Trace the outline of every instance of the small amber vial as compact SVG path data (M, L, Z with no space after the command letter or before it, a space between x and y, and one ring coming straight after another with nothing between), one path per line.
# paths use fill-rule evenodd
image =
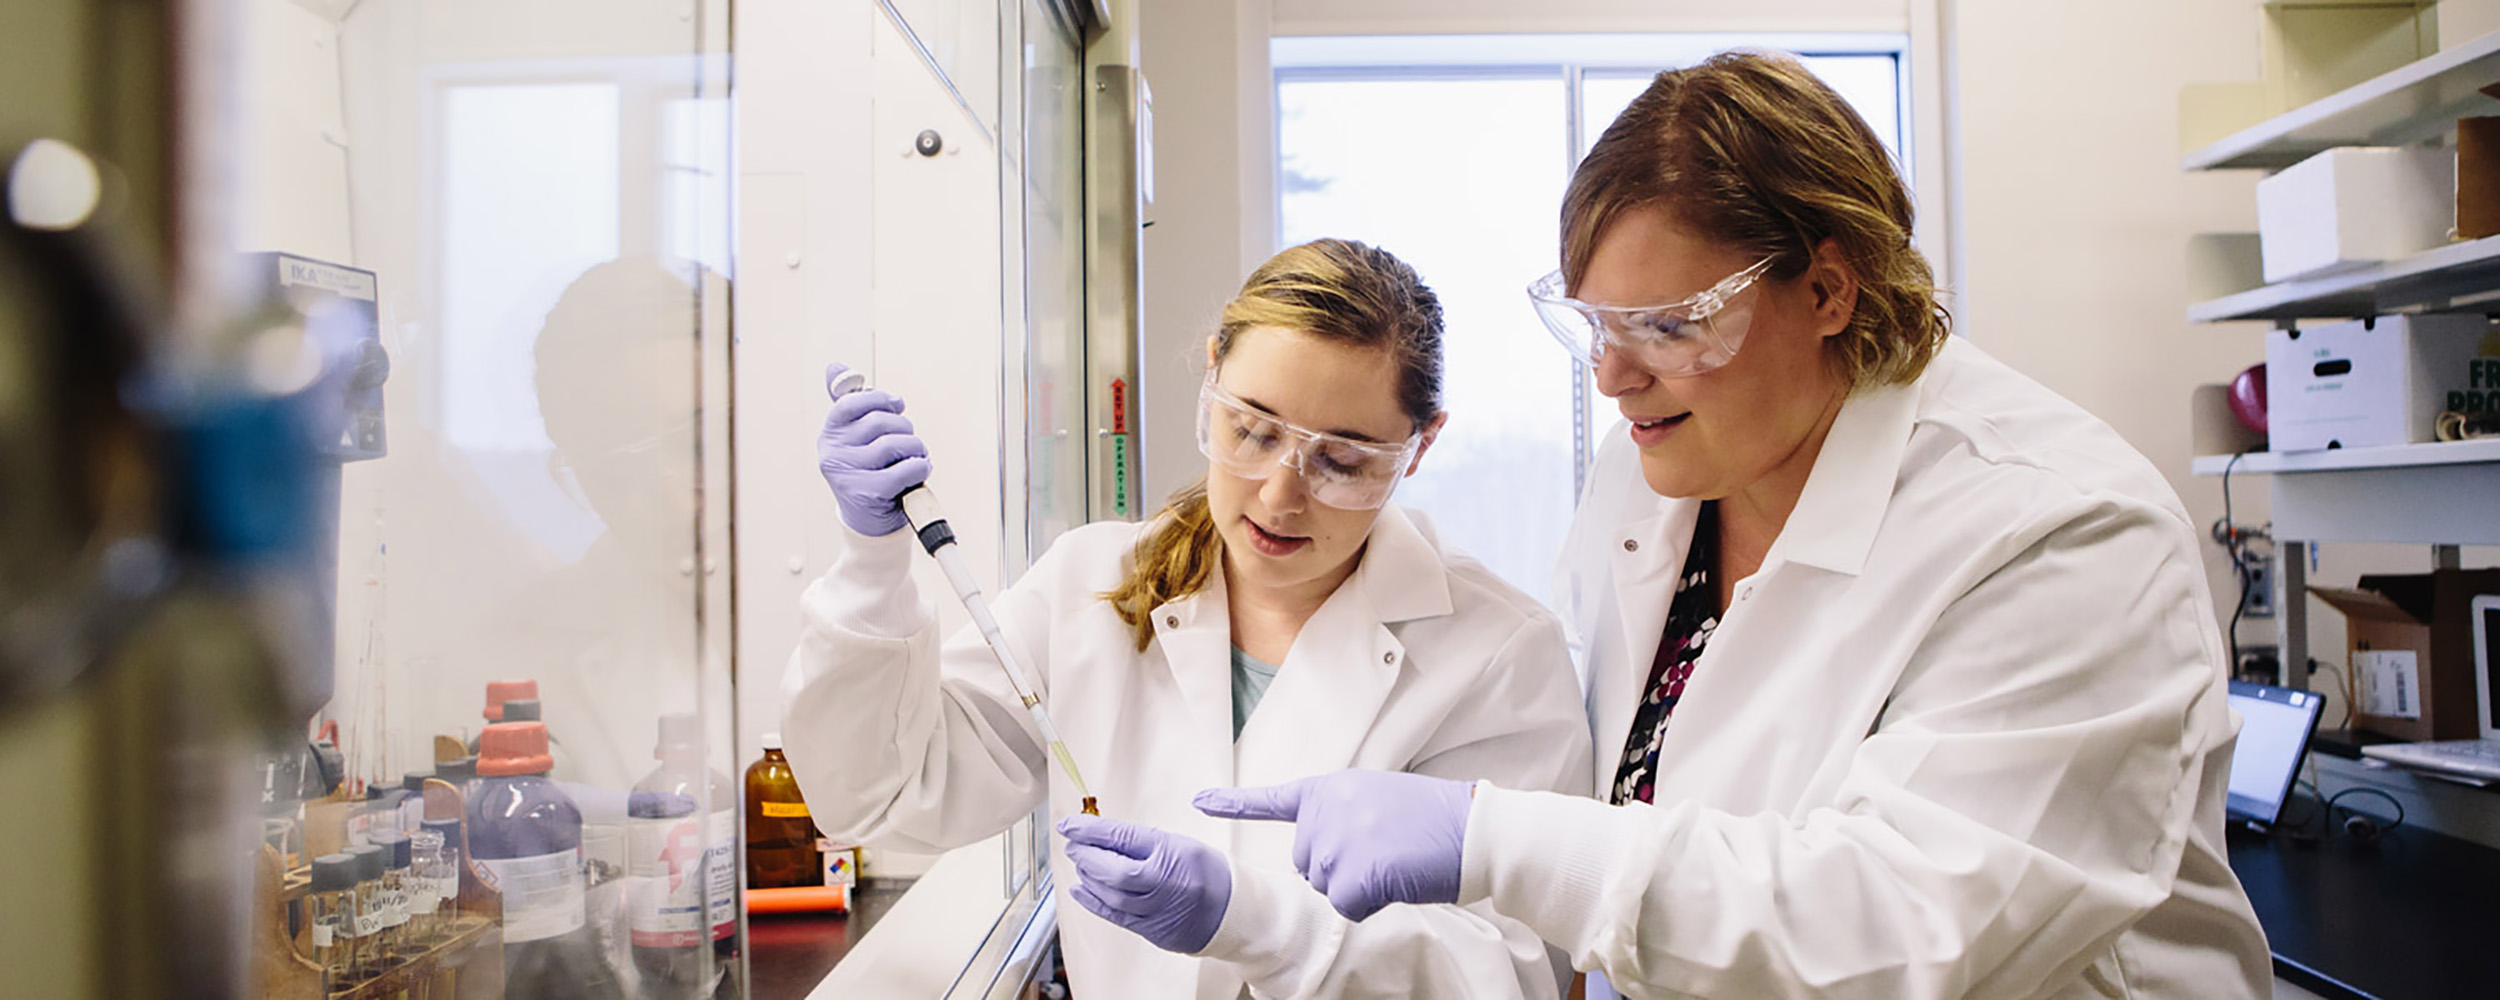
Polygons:
M1084 815L1099 816L1096 798L1089 795L1083 797L1080 810Z

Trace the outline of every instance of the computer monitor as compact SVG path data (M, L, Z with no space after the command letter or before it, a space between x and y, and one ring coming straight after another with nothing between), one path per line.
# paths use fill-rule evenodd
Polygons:
M2234 753L2227 794L2227 812L2230 818L2271 825L2277 819L2295 781L2322 708L2322 698L2314 693L2234 680L2229 685L2228 703L2243 718Z
M2471 603L2471 614L2482 737L2486 739L2500 739L2500 594L2477 595Z

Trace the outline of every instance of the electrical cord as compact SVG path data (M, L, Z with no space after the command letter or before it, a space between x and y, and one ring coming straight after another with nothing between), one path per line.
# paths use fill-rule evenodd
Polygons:
M2241 656L2238 629L2248 602L2250 587L2249 575L2242 553L2237 524L2233 515L2230 485L2232 473L2237 463L2250 452L2244 450L2233 455L2226 465L2221 478L2222 493L2225 507L2223 521L2226 537L2223 541L2232 564L2238 585L2238 596L2226 633L2231 657L2230 674L2237 677L2240 668Z
M2347 672L2337 664L2310 658L2309 668L2312 673L2323 671L2335 673L2337 677L2337 688L2341 695L2342 715L2340 720L2334 728L2341 729L2347 728L2351 725L2354 715L2353 702L2353 688Z
M2327 836L2333 836L2339 833L2363 844L2371 844L2403 825L2407 814L2400 800L2381 789L2364 786L2352 786L2344 789L2327 798L2323 806L2323 813L2328 825ZM2393 819L2374 815L2349 807L2343 807L2347 815L2339 830L2335 829L2334 813L2342 799L2357 795L2377 796L2393 808Z

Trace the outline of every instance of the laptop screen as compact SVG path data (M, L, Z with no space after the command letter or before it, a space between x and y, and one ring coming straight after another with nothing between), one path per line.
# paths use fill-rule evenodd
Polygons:
M2239 681L2230 682L2228 703L2243 719L2233 757L2227 797L2227 812L2233 819L2247 819L2269 824L2275 821L2293 785L2322 706L2321 697L2313 693Z
M2482 736L2487 739L2500 739L2500 595L2485 594L2472 600L2473 627L2479 686L2478 692L2484 715Z

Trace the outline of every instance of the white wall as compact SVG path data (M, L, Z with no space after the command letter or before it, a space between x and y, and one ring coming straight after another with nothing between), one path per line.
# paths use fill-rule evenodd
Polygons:
M1270 0L1168 0L1140 4L1140 62L1155 101L1155 200L1143 238L1142 501L1147 510L1159 509L1164 497L1206 471L1191 432L1205 340L1213 332L1219 312L1251 270L1274 252L1272 90L1267 49Z

